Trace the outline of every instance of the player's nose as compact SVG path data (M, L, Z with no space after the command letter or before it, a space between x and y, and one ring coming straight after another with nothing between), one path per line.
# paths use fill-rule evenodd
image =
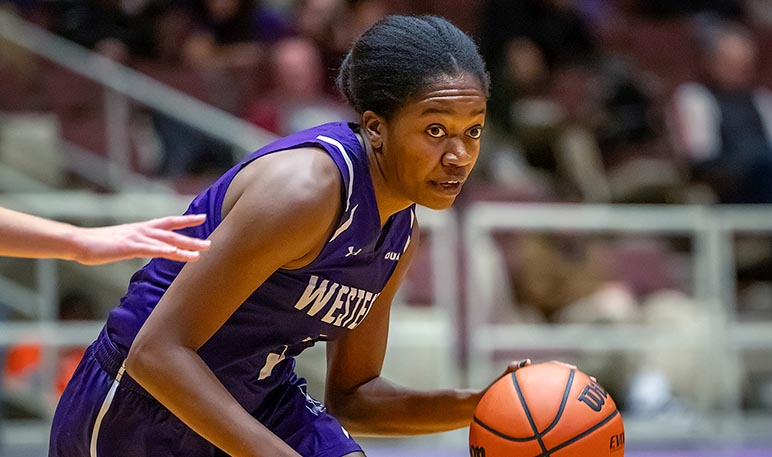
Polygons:
M457 167L466 167L472 164L475 158L473 153L462 139L452 138L446 142L446 150L443 155L442 159L442 163L444 166Z

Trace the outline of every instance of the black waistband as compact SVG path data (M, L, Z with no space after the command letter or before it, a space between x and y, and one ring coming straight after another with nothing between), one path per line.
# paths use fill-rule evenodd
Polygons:
M103 328L93 346L94 356L101 366L103 370L115 379L117 379L125 357L112 342L109 338L105 329ZM153 398L150 394L133 379L127 373L123 372L118 382L121 386L146 397Z

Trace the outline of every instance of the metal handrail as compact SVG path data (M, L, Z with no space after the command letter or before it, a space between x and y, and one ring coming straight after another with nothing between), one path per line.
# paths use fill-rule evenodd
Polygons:
M21 47L60 65L115 92L181 121L243 151L252 151L272 140L274 135L222 110L213 107L130 68L115 62L43 29L7 11L0 10L0 37Z

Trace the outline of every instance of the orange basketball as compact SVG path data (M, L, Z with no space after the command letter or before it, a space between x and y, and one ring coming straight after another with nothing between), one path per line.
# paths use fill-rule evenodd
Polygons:
M476 409L474 418L470 426L470 457L622 457L624 453L624 425L620 414L613 399L602 387L583 372L562 364L552 362L531 365L503 377L494 383L482 398Z

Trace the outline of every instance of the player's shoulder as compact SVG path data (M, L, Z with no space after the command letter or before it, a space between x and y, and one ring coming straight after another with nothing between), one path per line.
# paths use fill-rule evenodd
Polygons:
M330 200L337 201L341 194L342 179L334 160L324 149L315 147L303 147L276 152L265 156L245 167L242 179L245 185L244 194L263 198L267 198L286 204L306 205L316 206Z

